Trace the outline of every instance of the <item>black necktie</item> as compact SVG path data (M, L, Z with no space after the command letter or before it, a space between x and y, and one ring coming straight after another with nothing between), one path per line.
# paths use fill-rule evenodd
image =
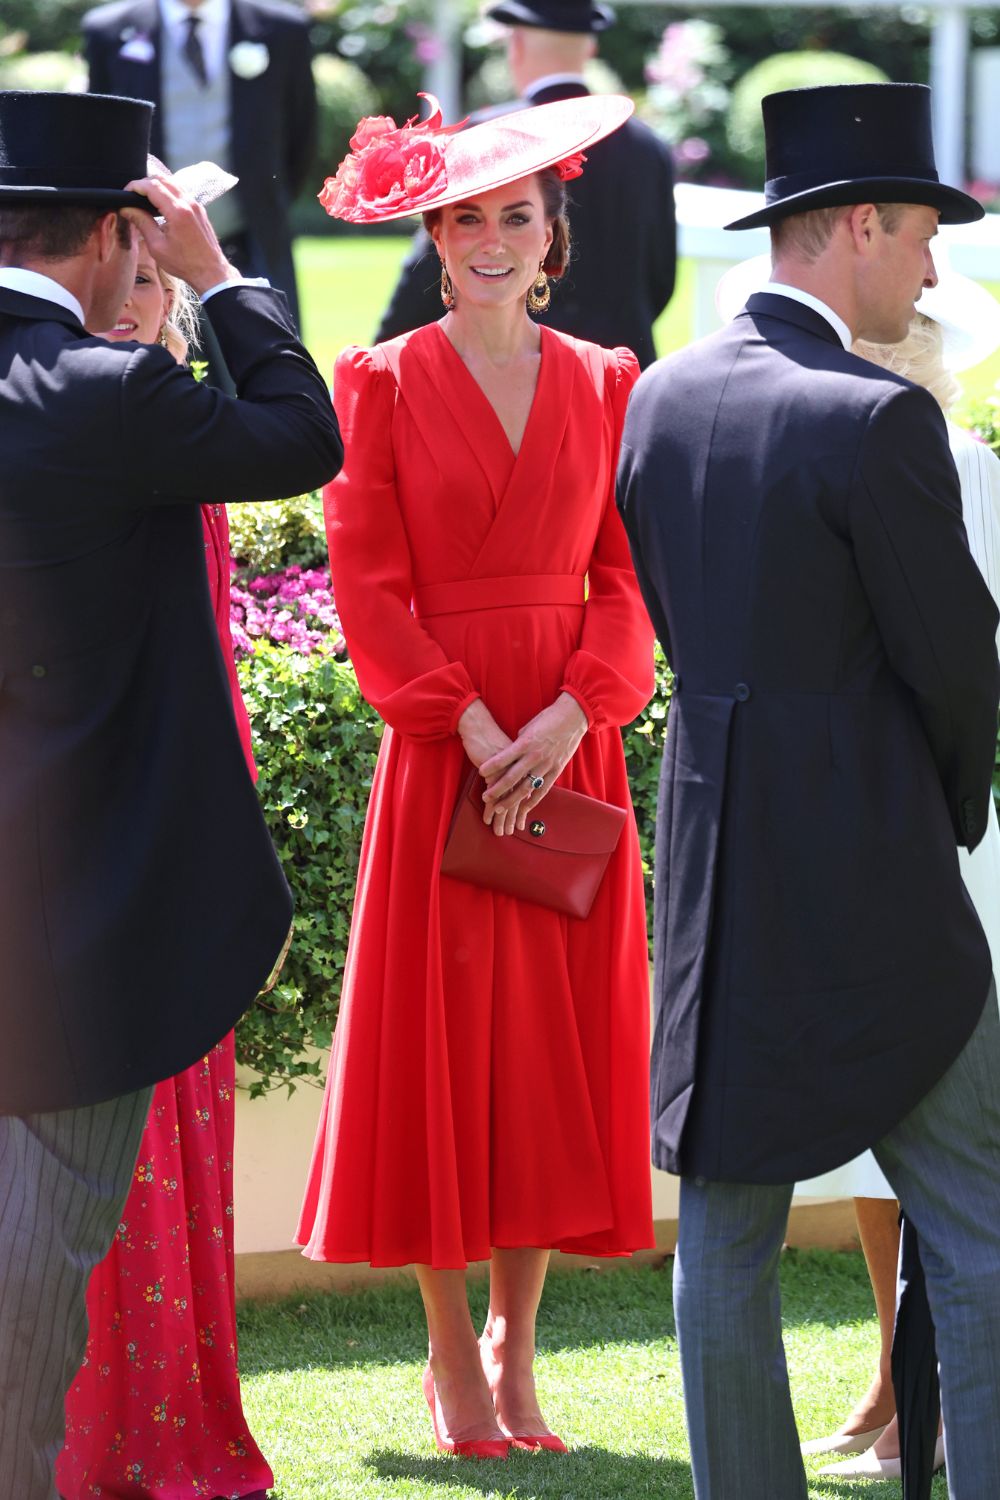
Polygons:
M192 13L186 19L187 33L182 46L182 54L203 89L209 83L201 37L199 36L200 18Z

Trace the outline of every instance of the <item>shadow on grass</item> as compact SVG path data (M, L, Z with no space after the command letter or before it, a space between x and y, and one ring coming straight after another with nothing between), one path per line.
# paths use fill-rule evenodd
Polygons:
M689 1464L680 1460L635 1454L623 1455L601 1447L576 1447L568 1455L514 1454L505 1462L468 1462L440 1455L422 1458L395 1449L374 1450L364 1462L384 1481L417 1481L438 1486L448 1485L493 1496L499 1493L517 1500L545 1500L549 1497L585 1496L590 1500L648 1496L663 1500L689 1500L693 1493Z
M239 1310L242 1367L245 1375L315 1366L350 1366L423 1360L426 1352L426 1333L419 1291L414 1283L399 1281L370 1290L347 1293L310 1293L271 1303L242 1303ZM675 1331L671 1299L672 1261L657 1268L616 1264L606 1270L550 1275L538 1317L538 1348L546 1353L611 1344L674 1341ZM805 1323L831 1327L864 1321L875 1315L868 1280L861 1254L788 1251L782 1261L783 1323L788 1329ZM468 1283L474 1323L484 1320L488 1298L487 1283L481 1279Z

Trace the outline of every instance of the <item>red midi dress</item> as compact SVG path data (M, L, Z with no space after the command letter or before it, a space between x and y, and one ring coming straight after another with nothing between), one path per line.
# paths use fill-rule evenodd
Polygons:
M91 1276L87 1298L89 1330L85 1360L66 1399L66 1441L56 1465L56 1487L64 1500L187 1500L262 1496L273 1483L272 1472L249 1431L241 1403L236 1344L232 1174L235 1121L235 1043L231 1032L201 1062L156 1086L131 1188L112 1248ZM225 506L204 505L202 515L209 584L239 732L251 773L250 728L233 661L229 619L229 541Z
M559 784L631 808L620 728L638 715L653 692L653 639L614 502L614 473L626 402L638 372L636 358L543 329L538 383L517 457L494 411L440 326L431 325L386 345L345 351L336 367L335 401L346 439L346 465L325 496L336 602L362 691L387 724L369 801L340 1013L297 1239L313 1259L460 1268L500 1247L538 1246L597 1255L621 1255L652 1244L648 1124L649 994L643 878L634 819L631 814L589 917L582 921L438 874L454 803L470 766L455 728L464 708L478 695L510 736L566 689L583 707L590 727Z

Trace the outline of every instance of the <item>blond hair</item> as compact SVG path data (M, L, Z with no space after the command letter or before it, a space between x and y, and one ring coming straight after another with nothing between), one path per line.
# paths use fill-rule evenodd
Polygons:
M908 334L901 342L894 344L881 344L860 340L854 342L853 349L856 354L927 389L946 413L962 394L961 385L943 362L943 334L939 324L918 311L912 320Z
M199 347L198 298L193 289L183 280L157 268L161 285L167 293L171 294L171 305L162 326L161 341L178 363L184 363L191 348Z

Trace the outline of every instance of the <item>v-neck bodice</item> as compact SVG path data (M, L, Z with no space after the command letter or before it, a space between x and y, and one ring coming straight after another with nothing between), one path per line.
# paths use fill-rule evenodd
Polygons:
M526 439L536 407L539 388L543 379L543 371L547 371L549 362L546 354L547 330L540 327L539 365L529 410L519 445L515 448L495 408L463 357L444 331L443 320L432 325L437 331L446 349L444 359L447 364L457 363L461 373L477 394L485 413L489 411L498 426L515 465Z
M456 578L546 572L584 573L608 497L609 468L614 440L614 424L602 352L544 329L540 369L525 432L516 456L492 405L442 330L435 324L372 351L373 362L394 389L388 418L397 496L410 547L416 585Z

